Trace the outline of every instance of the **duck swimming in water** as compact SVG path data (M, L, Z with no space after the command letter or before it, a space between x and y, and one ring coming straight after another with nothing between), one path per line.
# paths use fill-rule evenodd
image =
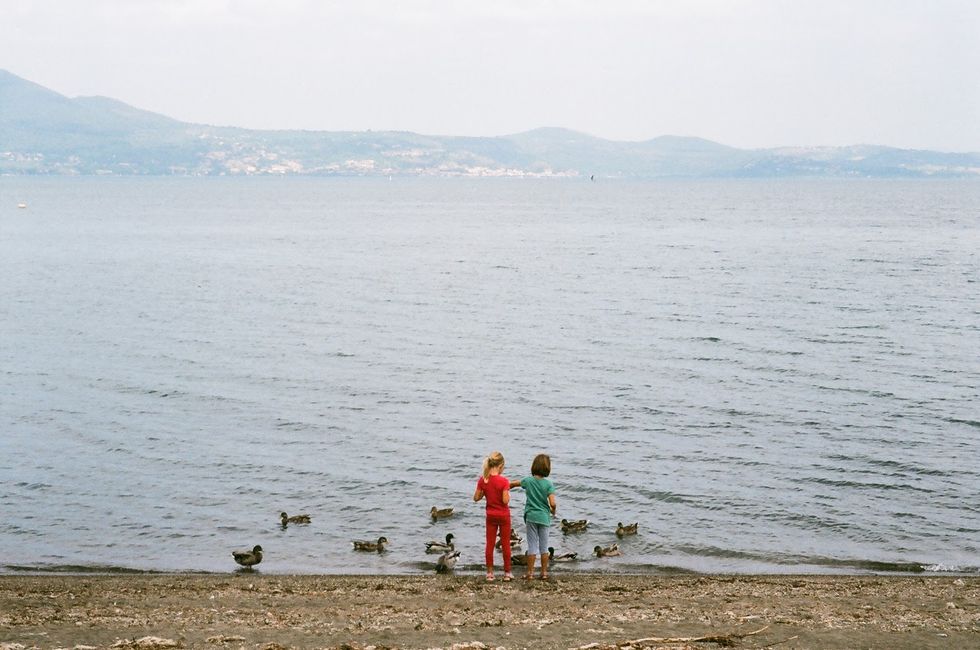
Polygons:
M440 509L435 506L433 506L430 511L430 515L433 520L436 520L446 518L453 516L454 511L454 507L451 507Z
M453 533L448 533L445 538L445 542L437 541L433 540L433 541L426 542L426 553L444 553L448 551L454 551L455 547L452 541L454 537Z
M598 546L598 544L594 549L594 553L598 558L607 557L620 556L621 554L617 543L607 547Z
M563 533L576 532L584 532L589 524L589 520L573 520L561 519L561 529Z
M616 531L616 535L621 538L628 535L633 535L637 534L638 528L638 522L633 523L625 526L619 521Z
M311 523L311 517L307 514L303 514L291 516L288 516L286 512L281 512L280 519L281 517L281 525L286 528L290 523L297 524L307 524Z
M384 547L388 542L387 538L381 535L376 542L357 540L352 542L354 549L358 551L381 552L385 551Z
M550 562L568 562L577 560L577 553L573 552L568 552L556 554L553 546L548 548Z
M520 547L524 539L512 528L510 534L510 545L512 549ZM498 550L502 550L502 541L498 538L495 546Z

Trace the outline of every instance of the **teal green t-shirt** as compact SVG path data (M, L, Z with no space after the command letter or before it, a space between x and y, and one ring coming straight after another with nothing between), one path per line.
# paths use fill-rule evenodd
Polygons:
M525 521L539 524L550 525L551 521L551 512L547 497L555 492L554 487L550 479L530 476L521 479L521 487L525 490L526 498L524 517Z

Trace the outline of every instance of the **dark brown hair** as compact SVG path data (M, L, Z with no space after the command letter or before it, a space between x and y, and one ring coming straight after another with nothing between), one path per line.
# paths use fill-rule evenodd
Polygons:
M534 459L531 466L531 474L536 476L547 477L550 475L551 465L550 457L545 454L539 454Z

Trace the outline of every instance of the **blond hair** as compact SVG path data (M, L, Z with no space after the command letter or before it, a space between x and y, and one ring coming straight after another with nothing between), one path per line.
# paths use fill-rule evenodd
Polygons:
M489 479L491 469L503 467L505 461L503 456L500 451L495 451L485 458L483 462L483 476L484 480Z

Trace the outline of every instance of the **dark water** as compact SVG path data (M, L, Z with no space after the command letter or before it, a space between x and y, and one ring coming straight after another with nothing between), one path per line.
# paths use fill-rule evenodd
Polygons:
M429 570L422 542L453 531L469 567L481 563L482 509L470 499L482 456L497 448L507 456L509 476L522 477L536 452L551 453L561 516L594 521L587 534L566 538L554 529L556 547L582 552L614 540L615 523L639 521L640 535L623 540L623 558L582 561L576 570L773 572L980 571L980 183L851 181L593 183L573 181L422 180L0 179L0 570L232 570L231 549L263 545L265 572L408 573ZM384 556L353 553L349 540L383 535L393 542ZM312 514L311 526L278 527L279 511ZM457 507L455 519L433 525L426 514L433 505ZM524 497L515 491L515 521Z

